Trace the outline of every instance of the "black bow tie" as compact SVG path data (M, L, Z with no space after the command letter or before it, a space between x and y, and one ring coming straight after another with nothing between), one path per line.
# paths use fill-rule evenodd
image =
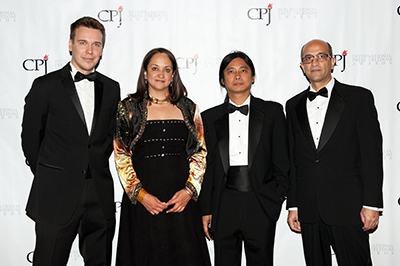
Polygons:
M232 113L238 110L238 111L242 113L242 114L247 116L248 114L248 105L245 105L238 107L230 103L228 105L228 112L231 113Z
M81 72L77 72L75 75L74 80L76 82L78 82L84 79L86 79L90 81L95 81L97 74L96 76L96 72L92 72L87 75L82 74Z
M312 101L319 95L324 97L328 97L328 91L325 86L324 88L320 89L318 92L314 92L310 91L308 93L308 98L311 102Z

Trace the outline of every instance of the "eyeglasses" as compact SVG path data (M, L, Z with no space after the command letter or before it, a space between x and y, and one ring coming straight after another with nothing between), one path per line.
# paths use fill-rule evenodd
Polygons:
M319 62L324 62L329 58L331 58L331 56L327 54L317 54L319 55L311 56L313 55L308 55L302 58L302 63L305 64L309 64L313 62L314 58Z

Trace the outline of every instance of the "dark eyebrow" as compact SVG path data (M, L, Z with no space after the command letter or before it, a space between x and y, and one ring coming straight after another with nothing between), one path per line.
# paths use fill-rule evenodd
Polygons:
M150 66L154 66L161 67L157 64L153 63L154 64L150 64ZM172 70L173 67L168 65L164 67L167 68L171 68Z
M249 67L245 65L241 66L240 65L239 69L249 69ZM228 67L230 68L226 68L226 72L227 71L231 69L234 69L234 67Z

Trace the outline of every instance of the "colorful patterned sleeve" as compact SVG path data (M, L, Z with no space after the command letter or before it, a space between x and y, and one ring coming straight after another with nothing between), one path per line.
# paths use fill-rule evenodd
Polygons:
M132 110L129 110L122 100L118 105L116 119L116 126L113 144L114 144L114 158L117 171L119 178L123 188L134 205L137 204L139 192L142 188L141 195L145 192L139 179L138 179L131 160L131 148L130 148L133 136L130 135L130 123L132 115Z
M198 151L189 158L189 177L186 183L186 187L192 192L193 196L192 197L196 202L200 193L204 175L206 167L206 160L207 150L205 144L203 124L198 106L196 106L194 117L194 123L196 128L197 136L198 147Z

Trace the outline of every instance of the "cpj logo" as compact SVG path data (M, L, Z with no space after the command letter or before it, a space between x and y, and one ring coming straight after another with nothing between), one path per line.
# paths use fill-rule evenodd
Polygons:
M335 54L334 56L336 60L335 66L338 66L338 62L340 62L342 64L342 68L341 72L345 72L344 71L346 67L346 62L347 50L345 50L341 53L343 54Z
M102 10L98 12L98 19L103 22L114 22L114 20L119 22L119 26L118 24L117 29L118 27L119 29L122 24L122 16L123 6L118 6L120 7L116 10Z
M247 15L249 19L254 20L265 20L267 21L266 26L270 26L269 25L271 22L271 12L273 4L270 3L267 7L268 8L252 8L248 10Z
M197 60L199 56L197 52L194 56L195 57L177 57L176 59L178 64L178 68L181 69L192 69L194 70L193 74L194 76L197 72Z
M44 66L44 71L46 75L47 73L47 62L50 56L46 55L42 58L44 59L28 59L24 60L22 64L23 68L27 71L40 71Z

